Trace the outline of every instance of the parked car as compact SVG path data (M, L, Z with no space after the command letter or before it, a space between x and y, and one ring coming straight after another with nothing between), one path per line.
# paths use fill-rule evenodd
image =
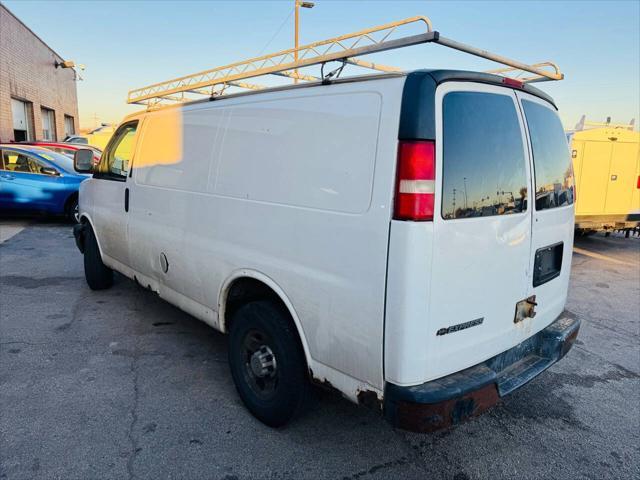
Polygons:
M0 144L0 211L18 213L41 213L59 215L65 215L72 221L78 221L78 192L81 182L87 179L87 175L79 174L73 170L73 161L68 156L42 148L34 146L13 144Z
M68 143L87 144L100 149L104 149L104 148L110 139L115 129L114 125L103 123L98 127L90 131L86 135L80 136L67 136L63 142Z
M76 150L82 148L89 149L93 151L94 162L95 166L99 163L102 152L100 149L89 145L71 144L60 142L47 142L42 141L38 142L20 142L20 145L31 145L41 147L67 156L72 159Z
M83 136L75 135L69 135L64 138L63 143L79 144L84 145L88 145L89 142L87 138Z
M111 287L114 269L152 290L166 300L229 336L229 361L235 386L248 409L266 425L279 426L287 423L306 401L310 381L335 388L354 402L377 406L393 424L418 432L441 428L475 415L536 376L565 355L577 336L580 320L564 312L570 276L574 221L573 175L567 142L552 98L530 85L489 74L444 70L424 70L403 74L349 78L236 95L128 115L113 135L92 178L80 185L80 224L73 229L84 260L86 281L93 290ZM76 152L77 171L91 171L90 155Z

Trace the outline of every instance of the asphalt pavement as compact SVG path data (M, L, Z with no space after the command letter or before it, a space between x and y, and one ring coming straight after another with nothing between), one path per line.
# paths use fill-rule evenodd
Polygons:
M583 320L581 334L568 356L482 416L451 429L434 434L418 435L391 428L377 413L352 404L333 393L320 391L310 411L286 428L273 430L256 421L244 408L235 391L226 360L226 338L119 275L112 290L91 292L84 281L81 255L76 249L69 224L41 222L24 224L2 236L0 247L0 480L8 479L390 479L565 479L640 478L640 239L598 235L577 239L567 308ZM7 233L13 223L4 221L0 226Z

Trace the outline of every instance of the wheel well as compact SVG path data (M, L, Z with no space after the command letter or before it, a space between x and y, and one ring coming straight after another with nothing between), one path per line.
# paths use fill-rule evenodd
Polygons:
M64 206L64 211L65 213L69 213L69 209L72 201L79 198L79 196L78 192L72 192L66 200Z
M79 225L74 226L74 229L81 226L83 228L82 233L79 237L78 241L79 243L79 247L82 253L84 253L85 239L85 233L87 228L93 230L92 226L89 220L85 216L81 216Z
M260 300L268 300L272 302L284 311L290 319L291 316L289 310L278 294L270 287L261 281L250 277L242 277L233 281L228 288L224 304L224 316L223 321L224 327L224 331L228 332L232 322L233 317L238 308L249 302Z
M283 313L289 322L293 330L297 335L298 344L306 364L305 367L309 372L311 379L312 373L309 369L307 353L303 344L302 332L298 328L288 307L279 294L268 285L260 280L250 277L241 277L232 281L227 290L227 294L223 301L223 331L228 333L232 323L234 315L238 308L247 303L254 301L270 301Z

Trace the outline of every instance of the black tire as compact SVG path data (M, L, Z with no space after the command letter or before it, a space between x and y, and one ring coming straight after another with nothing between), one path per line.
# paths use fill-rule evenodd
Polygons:
M95 235L91 227L87 225L84 231L84 267L86 282L92 290L99 290L106 289L112 286L113 282L113 271L102 262L100 253Z
M286 312L273 303L266 301L254 301L241 306L233 316L230 329L228 354L231 373L238 393L248 410L260 421L271 427L282 427L301 411L308 401L311 387L307 375L305 356L295 328ZM265 373L264 377L257 376L251 365L251 360L255 355L259 355L260 373ZM262 358L269 364L269 356L275 357L271 370L269 366L265 367Z
M80 222L79 221L78 198L79 196L75 195L69 199L66 206L65 210L65 214L68 221L75 224Z

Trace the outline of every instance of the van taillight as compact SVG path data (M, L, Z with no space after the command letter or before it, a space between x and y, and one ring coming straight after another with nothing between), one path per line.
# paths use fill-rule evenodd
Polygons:
M400 220L427 221L433 220L435 187L435 144L431 141L399 141L397 179L396 185L394 219Z

